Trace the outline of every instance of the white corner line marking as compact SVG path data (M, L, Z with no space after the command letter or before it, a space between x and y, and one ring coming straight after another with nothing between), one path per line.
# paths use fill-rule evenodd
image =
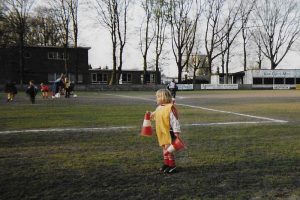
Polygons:
M186 104L176 104L179 105L187 107L196 108L197 108L210 111L224 113L236 115L241 116L252 118L266 120L278 123L286 123L289 121L275 119L266 117L257 116L245 114L235 112L219 110L215 109L208 108L199 106L195 106Z
M245 114L235 112L227 111L220 110L214 109L198 106L191 105L185 104L176 103L176 105L184 106L185 107L196 108L209 111L224 113L235 115L246 117L258 119L271 121L277 123L286 123L289 121L275 119L271 118L258 116ZM117 96L127 98L139 99L149 101L154 101L155 103L155 100L151 99L136 97L129 96L125 95L107 94L108 95Z
M186 124L182 126L210 126L225 125L230 125L245 124L255 124L270 123L274 123L274 121L242 121L238 122L221 122L205 123L200 123Z

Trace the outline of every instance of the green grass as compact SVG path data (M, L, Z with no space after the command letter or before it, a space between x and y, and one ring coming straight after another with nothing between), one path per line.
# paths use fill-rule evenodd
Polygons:
M66 99L44 100L38 99L37 105L31 105L25 96L20 95L13 104L0 103L0 131L46 128L71 127L97 127L132 126L135 127L122 130L57 132L0 134L0 199L300 199L300 134L298 91L229 91L202 91L198 92L178 92L183 99L178 98L178 102L217 109L290 121L286 123L278 123L207 126L190 126L191 123L202 123L246 121L258 121L257 119L179 106L182 129L182 136L189 149L175 153L179 173L168 175L158 174L157 170L162 163L161 150L157 143L156 137L143 137L139 135L140 128L145 110L153 110L155 106L154 102L129 99L118 99L105 93L79 93L79 99ZM139 96L145 98L153 98L153 93L145 92L129 92L120 94Z

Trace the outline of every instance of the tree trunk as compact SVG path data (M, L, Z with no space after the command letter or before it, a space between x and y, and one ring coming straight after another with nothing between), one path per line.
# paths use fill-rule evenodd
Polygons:
M23 39L20 38L19 53L19 59L20 75L20 84L23 85L24 83L24 66L23 51L23 46L24 44ZM22 37L21 35L20 37Z
M116 51L117 46L116 48L116 43L117 42L113 41L113 47L112 51L113 59L113 68L111 78L109 84L110 85L114 85L116 80L116 68L117 64Z

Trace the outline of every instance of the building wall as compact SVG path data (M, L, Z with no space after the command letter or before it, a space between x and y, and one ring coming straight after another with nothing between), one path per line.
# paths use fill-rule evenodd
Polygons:
M110 69L90 69L90 79L92 84L108 84L111 78L112 74L112 70ZM143 76L143 71L139 70L123 70L122 72L120 84L142 84ZM147 74L148 72L146 79L148 84L155 84L155 80L156 72L154 71L148 71ZM161 74L159 74L159 83L161 79Z
M249 70L245 72L244 82L245 84L262 85L284 84L294 85L295 84L300 84L300 70L298 69L279 69L275 70Z
M25 47L23 56L24 60L24 83L26 83L30 80L33 80L37 83L43 82L46 83L52 82L51 78L55 79L54 78L62 73L65 73L65 60L61 56L66 54L64 48L48 47ZM18 83L20 82L20 77L19 52L18 48L0 48L0 83L4 83L9 80L14 81ZM75 79L76 70L80 75L82 82L80 83L86 83L86 84L90 82L89 75L88 56L88 52L89 48L67 48L67 54L69 59L67 60L68 72L69 73L73 74L73 79ZM59 56L56 57L49 57L50 53L51 55L55 54ZM51 76L55 74L55 76Z

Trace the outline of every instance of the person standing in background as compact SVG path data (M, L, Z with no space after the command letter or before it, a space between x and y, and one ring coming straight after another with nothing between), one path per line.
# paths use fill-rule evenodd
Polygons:
M7 82L5 86L5 93L7 93L7 102L9 102L13 101L14 98L18 91L17 90L15 83L12 81L8 82Z
M174 105L176 97L176 92L178 89L177 85L175 81L175 79L171 79L173 80L168 84L167 89L171 92L172 98L172 102Z
M71 84L68 78L69 77L66 77L64 83L65 88L64 86L65 90L65 98L69 98L70 96L70 88L71 90L70 86Z
M37 87L34 85L34 81L32 80L30 80L29 83L29 85L27 89L26 90L26 94L28 94L30 98L31 103L34 104L35 104L35 97L38 91Z

